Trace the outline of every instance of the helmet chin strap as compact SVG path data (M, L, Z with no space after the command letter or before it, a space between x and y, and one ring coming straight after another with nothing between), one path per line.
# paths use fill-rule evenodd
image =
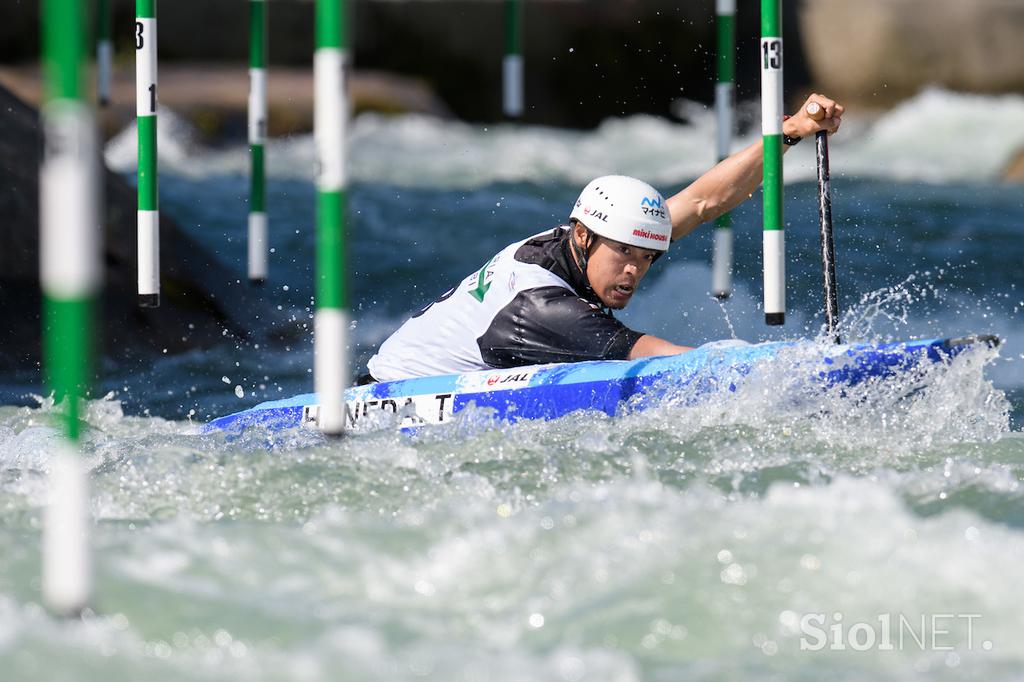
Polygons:
M589 281L587 270L589 262L589 253L594 243L596 235L590 229L583 225L587 235L587 240L585 246L580 247L575 237L575 223L582 224L575 220L569 236L570 242L570 247L577 261L577 264L583 277L583 283L586 288L597 300L601 302L602 308L607 308L593 289Z
M570 245L579 267L582 274L586 277L587 270L589 259L589 252L593 242L594 234L589 228L574 220L571 227L570 240ZM586 231L587 239L585 247L581 247L577 242L575 235L575 224L582 225ZM589 278L585 280L589 289Z

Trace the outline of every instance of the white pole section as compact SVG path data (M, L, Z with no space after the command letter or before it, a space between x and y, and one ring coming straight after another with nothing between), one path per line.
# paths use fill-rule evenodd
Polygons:
M91 545L91 516L89 508L90 490L87 470L81 453L75 445L67 442L58 446L52 457L50 472L50 497L44 517L43 553L44 557L42 584L45 604L56 614L69 617L76 617L88 606L93 588L93 575Z
M96 48L97 70L97 93L99 105L106 108L110 101L111 75L112 71L113 47L111 36L111 15L110 0L98 0L97 11L97 43Z

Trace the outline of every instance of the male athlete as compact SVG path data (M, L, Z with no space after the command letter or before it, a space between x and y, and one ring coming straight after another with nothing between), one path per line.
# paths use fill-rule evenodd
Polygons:
M668 200L647 183L625 176L604 176L591 181L583 190L569 215L569 223L505 247L480 268L403 324L382 345L368 363L369 372L360 383L402 379L544 363L635 358L675 354L691 349L626 327L610 311L624 309L653 262L668 249L669 244L748 199L762 180L762 145L760 141L727 158ZM822 129L833 134L839 127L844 108L828 97L812 94L797 113L783 122L785 148ZM822 106L825 117L815 122L805 110L812 101Z

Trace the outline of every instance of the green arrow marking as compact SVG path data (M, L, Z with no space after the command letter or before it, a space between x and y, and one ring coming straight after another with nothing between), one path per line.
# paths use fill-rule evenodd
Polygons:
M483 302L484 297L491 286L490 282L484 282L488 267L494 259L493 257L487 261L479 273L477 287L469 292L470 294L480 302Z

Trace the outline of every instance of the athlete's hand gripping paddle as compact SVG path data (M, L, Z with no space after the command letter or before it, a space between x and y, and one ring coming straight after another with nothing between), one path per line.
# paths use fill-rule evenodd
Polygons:
M823 267L825 310L827 331L838 345L840 338L836 330L839 318L835 268L835 259L831 207L830 172L829 167L828 132L823 130L816 133L816 143L821 249ZM813 120L820 121L825 117L825 110L816 102L811 102L804 109Z

